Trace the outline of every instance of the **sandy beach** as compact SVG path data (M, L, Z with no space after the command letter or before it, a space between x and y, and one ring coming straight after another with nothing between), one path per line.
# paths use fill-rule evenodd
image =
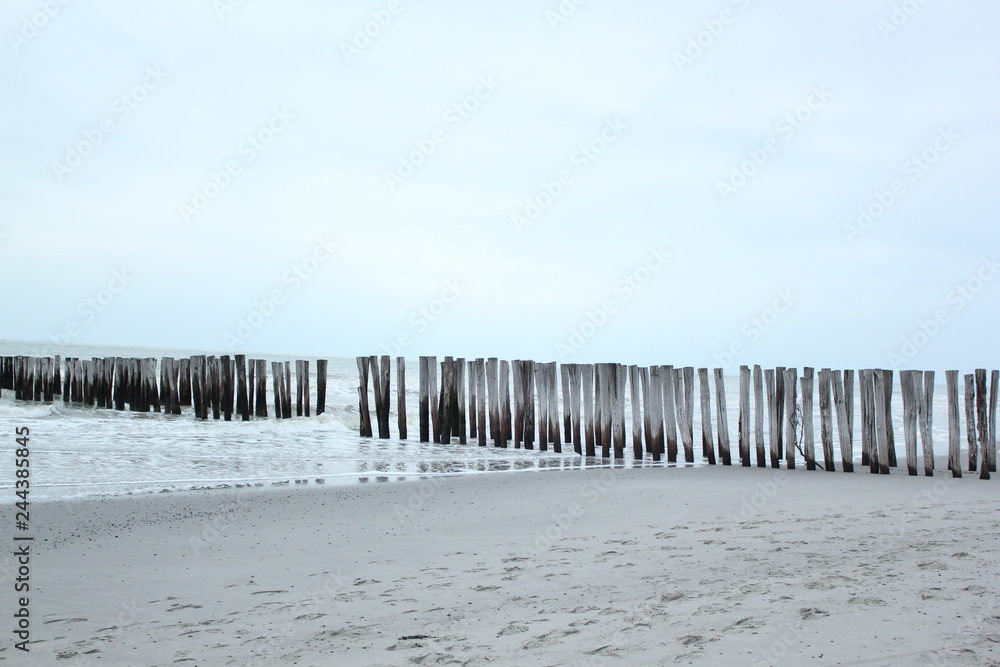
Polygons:
M8 664L109 665L745 665L1000 665L1000 489L996 480L934 478L758 469L703 468L599 470L481 475L342 487L215 491L40 503L32 506L31 631L30 656L15 650L9 633L0 655ZM10 587L9 556L2 572Z

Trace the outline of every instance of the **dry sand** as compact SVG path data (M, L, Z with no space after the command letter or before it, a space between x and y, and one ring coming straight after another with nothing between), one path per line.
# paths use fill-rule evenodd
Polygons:
M499 474L346 487L218 491L34 504L31 516L37 537L32 563L32 640L29 660L6 640L0 658L10 664L67 665L581 665L846 665L1000 665L1000 480L934 478L754 469L704 467Z

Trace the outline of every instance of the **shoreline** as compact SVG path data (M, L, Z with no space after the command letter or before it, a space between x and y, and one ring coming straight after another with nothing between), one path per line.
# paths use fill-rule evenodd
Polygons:
M986 482L962 478L853 475L764 468L730 474L720 467L700 466L689 470L600 468L513 475L466 475L422 479L413 483L202 491L33 503L32 653L63 664L267 664L296 661L301 665L498 664L537 665L660 664L854 664L978 664L1000 657L1000 602L994 585L1000 572L1000 495ZM14 654L9 643L0 658Z

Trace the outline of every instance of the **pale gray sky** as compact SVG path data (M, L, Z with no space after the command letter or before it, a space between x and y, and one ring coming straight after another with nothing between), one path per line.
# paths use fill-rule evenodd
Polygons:
M716 2L443 2L399 0L347 3L208 0L147 3L8 0L1 11L0 273L3 277L1 338L336 355L389 353L705 365L965 368L1000 365L995 340L1000 292L996 194L1000 61L1000 6L993 2L723 0Z

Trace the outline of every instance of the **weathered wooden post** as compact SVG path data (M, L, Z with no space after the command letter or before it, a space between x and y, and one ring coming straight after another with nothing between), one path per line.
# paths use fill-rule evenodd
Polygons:
M787 368L783 371L784 377L784 397L785 431L785 451L786 469L795 469L796 429L795 409L797 402L796 398L797 384L797 368Z
M915 374L919 371L901 370L900 376L903 407L904 437L908 475L917 476L917 415L918 411L914 385L916 379Z
M778 433L781 429L780 423L778 422L776 400L776 369L764 369L764 375L766 392L768 417L768 433L769 451L771 467L775 469L780 468L780 458L778 438Z
M948 465L953 477L962 477L962 472L960 458L960 433L958 385L958 378L959 372L955 370L947 370L946 377L948 401L949 455Z
M582 384L583 406L583 426L585 442L585 457L596 457L595 410L595 368L593 364L585 364L580 367Z
M749 366L741 364L740 369L739 410L738 425L738 441L740 457L742 467L751 467L750 446L750 390L751 374Z
M370 364L370 357L360 356L356 359L359 372L359 381L360 385L358 389L359 393L360 433L360 437L372 437L372 430L368 400L368 379Z
M236 411L240 416L242 421L250 421L250 416L248 394L247 374L246 363L246 355L242 354L235 355L236 376Z
M663 409L664 405L662 367L654 365L643 371L644 387L647 383L649 387L649 395L647 399L647 413L650 413L647 420L651 425L652 444L651 449L652 458L655 463L661 461L664 447Z
M845 389L845 381L840 370L835 370L833 374L832 382L834 405L837 418L837 430L840 446L842 465L844 472L853 472L853 456L852 427L847 402L848 393Z
M256 376L257 390L255 416L263 418L268 418L267 397L267 362L263 359L255 359L256 369ZM280 414L275 417L281 417Z
M507 448L512 436L511 414L510 403L510 363L506 360L499 360L498 392L500 401L500 411L499 418L501 431L500 436L500 448Z
M221 383L223 392L222 403L223 416L225 421L232 421L233 409L234 380L233 375L233 364L232 359L227 355L223 355L220 360L222 373Z
M694 391L694 379L695 371L694 367L684 367L678 377L682 379L683 386L681 391L677 392L677 385L675 385L675 393L680 399L679 406L683 404L683 416L682 439L685 452L685 462L694 462L694 433L693 429Z
M549 406L548 410L549 426L550 430L549 439L553 446L553 451L557 453L562 453L562 441L560 430L559 398L558 389L558 367L557 362L549 362L547 368L549 388L548 389L548 396ZM567 399L564 396L564 403Z
M668 462L677 463L677 416L675 392L676 386L676 370L673 365L662 365L661 370L661 379L663 387L663 401L661 409L664 417L664 436Z
M501 437L499 383L498 372L499 360L495 356L487 359L485 367L486 381L486 387L488 398L489 422L490 436L493 441L494 447L499 447Z
M703 456L706 457L710 465L715 465L716 463L714 438L712 432L711 397L707 368L698 368L698 374L700 389L700 414Z
M423 443L430 442L430 385L429 374L434 370L430 365L428 356L420 356L418 360L418 374L419 390L418 408L419 442Z
M292 375L289 361L283 361L283 381L284 383L282 395L282 406L283 404L282 418L292 418L293 415L292 402L291 381Z
M843 394L846 407L848 441L853 449L854 421L853 422L854 412L854 403L853 399L854 395L855 371L851 369L847 369L843 371L843 386L844 390ZM850 472L853 472L853 463Z
M802 398L803 436L803 454L807 470L812 471L816 469L814 427L814 393L815 369L811 367L804 367L800 382Z
M455 376L455 381L457 385L457 402L458 432L460 444L467 444L467 419L466 408L467 404L466 395L466 360L463 358L459 358L454 361L457 367L457 372Z
M207 419L207 411L203 417L204 397L202 392L203 384L202 380L203 366L201 356L194 356L190 358L191 364L191 385L195 416L197 419Z
M379 439L389 438L388 429L388 394L383 391L383 382L388 383L387 373L383 374L384 368L380 370L379 361L379 357L373 355L369 357L369 365L373 384L376 415L376 420L378 427ZM382 358L387 361L389 357ZM385 389L389 389L386 385Z
M968 468L970 472L976 471L978 466L978 453L976 419L975 392L975 378L974 374L964 374L964 402L966 422L966 431L968 450Z
M440 412L438 408L439 402L438 377L438 364L436 355L427 357L428 379L428 389L431 427L431 437L435 443L441 443L441 429Z
M718 441L719 452L722 464L728 466L732 465L730 441L728 427L728 421L723 368L716 368L713 370L714 376L716 399L717 419Z
M317 416L325 412L325 407L326 397L328 360L320 358L317 362L317 388L316 411Z
M488 418L488 403L486 373L485 367L486 361L484 358L477 358L474 363L475 369L475 381L478 400L477 409L477 424L478 442L479 446L486 446L488 443L487 422ZM490 418L493 414L490 410Z
M540 451L547 451L548 447L549 424L548 423L548 387L544 364L534 363L531 371L534 377L538 395L538 423L539 437L538 442Z
M478 414L479 404L485 397L478 397L478 382L476 376L476 359L470 359L467 364L468 388L468 438L478 440Z
M439 401L440 425L441 423L440 440L441 444L450 444L453 435L454 417L453 409L455 367L451 356L446 356L441 363L441 389Z
M763 377L763 373L760 365L754 365L753 369L754 403L754 434L756 458L757 467L761 468L766 467L766 446L764 434L764 416L767 409L764 398Z
M397 426L399 439L403 440L407 440L407 426L406 403L405 392L406 394L405 373L405 358L401 356L396 357L397 379Z
M275 409L276 419L282 419L284 416L284 371L283 364L278 361L272 361L272 376L273 394Z
M889 442L888 438L889 428L886 409L886 400L887 382L885 369L875 369L874 379L875 383L875 399L876 445L878 456L880 474L890 474Z
M613 385L614 391L613 395L614 405L613 420L615 452L615 459L624 459L624 448L626 439L625 420L625 397L627 378L627 366L615 363L613 367Z
M824 455L824 469L829 472L835 472L835 462L833 444L833 423L831 399L831 393L833 380L832 375L832 369L821 369L818 376L819 384L820 415L821 421L821 438Z
M990 464L988 438L989 424L987 418L987 406L988 402L987 387L987 372L985 368L975 369L976 405L976 419L979 449L983 460L981 467L981 478L989 480Z
M889 467L897 467L897 457L895 449L894 430L892 411L892 401L894 377L894 371L883 369L884 396L885 406L886 430L889 461Z
M925 476L933 476L934 465L933 442L932 430L933 418L934 371L924 371L923 376L923 386L922 391L919 382L916 386L919 407L918 414L920 425L921 439L923 455L924 471Z
M784 372L786 367L778 366L775 370L775 401L776 417L778 426L777 431L777 449L779 461L784 455L784 433L785 401Z
M561 367L565 369L569 377L568 393L564 396L564 400L567 404L566 409L567 416L570 420L570 429L567 433L567 440L572 441L574 452L582 457L583 449L581 419L581 403L582 393L580 364L565 364Z
M563 426L564 440L568 445L573 437L572 432L572 414L570 376L570 368L568 364L561 364L559 368L562 392L562 398L564 409Z
M989 472L997 472L997 453L996 428L998 401L998 390L1000 390L1000 370L992 370L990 377L990 410L989 415L987 449L990 458L989 465Z
M303 385L303 360L296 359L295 362L296 388L296 401L295 406L296 416L300 417L304 416Z
M641 390L646 403L645 415L640 406L640 374L638 366L629 364L628 368L631 410L631 427L634 459L639 460L643 458L642 430L645 422L647 448L651 446L650 440L651 430L648 376L643 379Z

